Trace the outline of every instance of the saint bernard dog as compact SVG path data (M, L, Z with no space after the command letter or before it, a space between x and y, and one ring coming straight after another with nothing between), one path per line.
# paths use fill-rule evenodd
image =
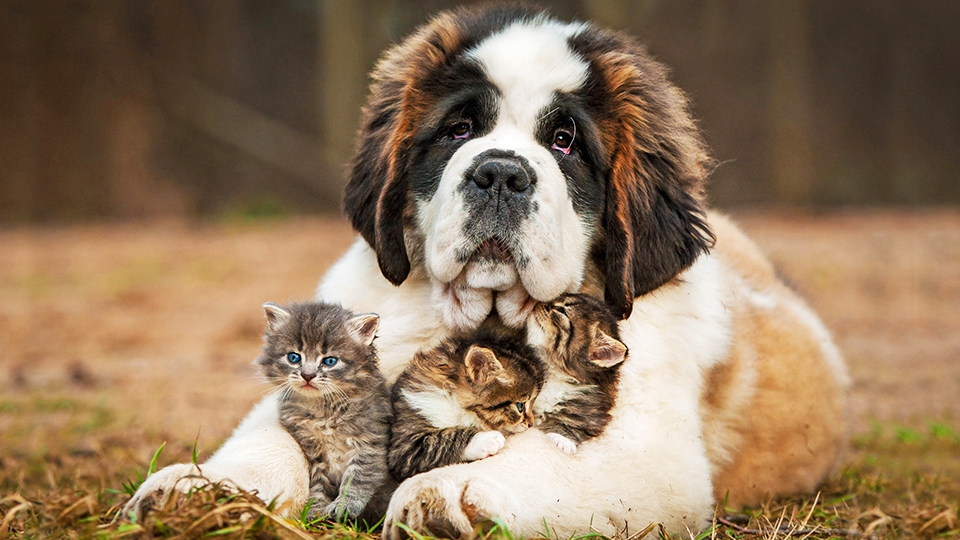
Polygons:
M705 210L703 187L712 164L683 94L669 82L664 69L630 38L583 23L565 24L526 7L499 6L442 13L385 54L375 70L344 205L360 238L319 284L318 298L382 317L377 343L382 371L392 383L416 351L496 317L507 326L522 328L534 304L574 290L601 296L621 320L620 334L632 353L621 369L617 402L607 429L568 456L536 428L508 438L500 453L479 461L436 469L403 482L392 498L383 531L386 538L405 536L401 525L451 538L465 537L491 518L501 518L516 536L534 536L546 526L559 537L594 529L609 535L659 522L672 532L698 531L711 521L716 503L752 504L772 495L812 491L834 467L845 443L848 376L844 362L820 320L779 279L759 250L725 217ZM304 458L277 422L276 403L270 396L258 405L219 451L199 468L206 479L223 479L302 506L308 492ZM179 465L150 477L132 503L135 509L148 493L190 486L192 465Z

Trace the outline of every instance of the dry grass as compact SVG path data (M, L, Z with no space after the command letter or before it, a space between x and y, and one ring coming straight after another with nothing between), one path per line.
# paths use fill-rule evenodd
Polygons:
M102 538L197 537L213 534L229 538L302 537L304 522L283 520L253 496L213 490L178 499L143 525L113 520L126 497L122 485L146 471L158 445L168 442L158 464L191 460L195 438L202 458L216 447L265 389L250 363L257 353L261 328L260 303L309 298L321 273L352 241L348 227L339 220L301 219L247 224L189 226L177 223L0 231L0 473L0 538ZM870 537L958 537L960 492L960 437L958 431L960 379L960 211L811 215L756 213L740 216L740 221L835 332L853 372L852 417L855 436L845 468L830 479L818 496L776 500L745 513L718 511L717 525L704 536L722 538L834 537L849 533ZM370 537L340 525L307 525L309 537ZM646 531L650 539L660 534L655 525ZM625 531L623 536L638 538L641 531Z

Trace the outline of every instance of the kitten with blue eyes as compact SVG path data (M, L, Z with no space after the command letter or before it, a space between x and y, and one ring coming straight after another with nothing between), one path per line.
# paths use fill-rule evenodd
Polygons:
M340 306L321 302L311 302L282 306L268 303L263 306L267 321L262 354L257 360L267 378L280 388L280 423L301 447L309 463L311 507L307 516L313 518L324 515L337 519L362 517L373 524L382 515L393 484L388 472L386 458L392 410L385 379L378 369L376 351L373 343L380 318L374 314L354 314Z
M393 387L393 400L395 420L392 430L388 460L391 473L399 481L437 467L486 458L499 452L505 444L504 434L520 433L533 425L532 404L543 381L543 366L531 348L521 340L504 332L481 328L472 338L449 338L432 349L418 351Z
M600 435L611 419L609 411L613 407L616 397L619 367L626 358L628 350L619 337L618 322L602 300L585 294L565 294L550 302L538 303L529 317L527 327L527 343L537 351L547 367L546 382L533 406L538 428L547 434L563 452L573 455L582 441Z

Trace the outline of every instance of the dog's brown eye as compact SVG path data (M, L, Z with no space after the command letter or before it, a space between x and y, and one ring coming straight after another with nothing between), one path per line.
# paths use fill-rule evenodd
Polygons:
M569 155L573 140L573 134L565 129L560 129L555 132L552 148L560 151Z
M465 121L461 121L453 125L450 130L450 135L455 139L463 139L469 137L471 129L471 124Z

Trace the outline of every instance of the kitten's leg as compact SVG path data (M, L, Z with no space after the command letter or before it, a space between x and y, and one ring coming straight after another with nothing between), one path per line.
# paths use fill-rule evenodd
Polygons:
M542 422L536 427L541 431L545 433L552 442L562 451L568 455L574 455L580 443L592 436L574 425L568 424L565 417L558 417L552 414L547 414Z
M464 453L473 437L479 433L475 428L449 428L440 430L430 426L428 430L417 433L410 433L392 438L388 460L391 473L399 480L439 467L465 461Z
M330 515L328 509L331 502L329 497L327 496L323 487L323 483L319 481L313 482L312 480L309 495L309 509L307 513L308 520L313 520L326 515Z
M601 434L610 420L609 408L613 405L610 397L597 390L587 390L579 395L557 405L554 409L547 413L537 427L542 431L563 451L572 456L583 441L597 436Z
M484 431L475 434L466 447L463 452L463 460L468 462L486 458L496 454L505 446L505 438L499 431Z
M387 480L388 474L385 452L386 435L384 433L383 444L369 444L359 445L356 449L356 454L350 461L345 469L337 498L331 502L325 507L324 512L331 517L339 521L345 517L357 519L379 487Z
M481 433L475 428L452 428L438 429L417 413L403 398L394 402L396 416L396 420L393 426L388 456L389 470L397 480L401 481L416 474L440 467L465 461L465 452L474 437ZM475 459L486 456L476 456Z
M574 455L576 452L578 447L578 443L565 436L558 433L550 432L546 433L546 436L551 439L561 451L568 455Z

